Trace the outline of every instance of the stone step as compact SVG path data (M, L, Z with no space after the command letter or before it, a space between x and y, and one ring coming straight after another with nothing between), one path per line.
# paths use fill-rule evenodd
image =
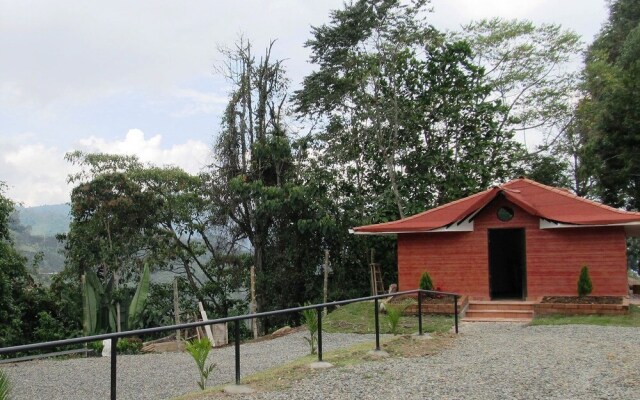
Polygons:
M533 310L514 310L486 309L480 310L469 308L466 313L465 318L497 318L520 319L524 319L529 320L533 318Z

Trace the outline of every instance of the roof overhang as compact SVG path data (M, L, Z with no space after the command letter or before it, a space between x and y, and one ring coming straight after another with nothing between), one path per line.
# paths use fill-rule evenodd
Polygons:
M453 223L449 225L438 228L426 230L413 230L399 231L395 231L367 232L361 232L350 229L349 233L357 235L392 235L401 234L424 233L432 233L455 232L472 232L474 229L474 224L472 218L475 214L472 215L472 216L465 219L465 220Z
M540 217L540 229L556 229L579 228L606 227L613 227L620 226L625 228L625 232L628 237L640 237L640 222L631 222L612 224L570 224L552 221Z

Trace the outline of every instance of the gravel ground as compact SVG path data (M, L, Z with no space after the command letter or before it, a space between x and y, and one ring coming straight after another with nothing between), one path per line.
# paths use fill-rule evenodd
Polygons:
M44 360L0 366L9 376L13 387L12 398L16 400L27 399L67 400L82 399L108 399L110 384L110 358L80 358L63 360ZM183 353L165 353L161 354L128 355L118 356L117 384L118 399L163 399L170 398L198 390L196 382L198 378L195 364L190 355ZM308 344L303 338L306 332L298 332L276 339L241 345L241 372L243 376L257 372L309 354ZM235 382L235 367L234 346L211 350L208 360L218 365L208 382L208 386ZM373 335L337 334L323 333L323 347L325 351L348 346L359 342L375 340Z
M462 334L452 347L436 355L425 358L395 359L327 370L306 379L285 392L263 393L245 397L245 399L518 399L640 399L640 346L637 328L603 327L582 325L529 327L517 324L467 323L461 327Z
M233 398L256 399L495 399L640 399L640 347L637 328L603 327L582 325L529 327L516 324L466 323L461 326L462 333L453 346L436 355L423 358L393 359L319 371L287 390ZM3 367L12 379L15 399L97 399L108 398L109 359L91 358L59 361L48 360ZM118 399L154 399L167 398L196 390L195 366L187 354L165 354L118 357ZM300 332L274 340L241 345L242 375L249 374L307 354L308 348ZM233 347L212 350L211 360L221 366L210 381L211 385L230 382L234 380ZM323 335L326 350L373 339L372 335L328 334Z

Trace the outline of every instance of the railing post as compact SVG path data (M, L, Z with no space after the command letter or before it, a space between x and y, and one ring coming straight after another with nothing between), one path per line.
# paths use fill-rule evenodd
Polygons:
M375 318L375 331L376 347L376 351L380 351L380 340L379 335L380 337L379 326L379 305L378 298L375 298L374 300L375 312L374 310Z
M117 392L116 391L117 387L116 382L117 384L117 349L118 337L111 339L111 386L110 390L111 390L110 396L111 400L116 400L117 396Z
M418 291L418 323L419 335L422 336L423 334L423 329L422 310L422 291Z
M318 333L318 361L320 362L324 361L322 359L323 354L322 345L322 309L321 307L317 309L318 330L317 335Z
M235 331L234 335L235 343L235 375L236 385L240 385L240 328L240 320L235 320L234 323L235 327L234 331Z
M458 307L457 303L458 297L457 295L454 295L454 309L455 327L455 333L458 334Z

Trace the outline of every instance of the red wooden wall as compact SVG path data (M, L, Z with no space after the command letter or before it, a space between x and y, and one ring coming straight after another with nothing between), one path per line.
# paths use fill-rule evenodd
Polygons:
M609 295L624 296L628 294L625 233L622 227L571 228L539 230L539 218L531 215L504 199L498 198L475 217L473 232L454 232L407 234L398 234L398 281L400 290L417 289L420 275L426 270L431 275L435 286L447 291L470 295L472 299L489 300L488 255L488 229L501 228L525 228L526 251L527 297L533 300L546 295L577 295L577 281L582 265L588 265L593 285L592 295ZM497 210L506 204L516 212L513 219L507 222L499 221L496 216Z

